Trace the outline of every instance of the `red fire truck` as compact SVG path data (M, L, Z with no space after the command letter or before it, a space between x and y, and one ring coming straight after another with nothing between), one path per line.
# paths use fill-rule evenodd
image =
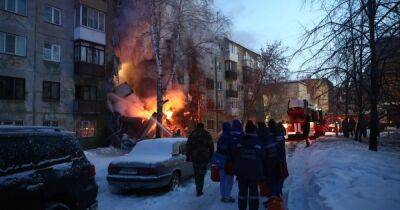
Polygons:
M310 118L310 130L308 138L313 139L317 138L325 134L327 127L323 120L322 110L314 108L311 104L309 104L307 100L294 99L290 99L288 103L288 112L287 110L289 121L285 125L288 140L301 140L305 139L303 132L303 126L308 115Z

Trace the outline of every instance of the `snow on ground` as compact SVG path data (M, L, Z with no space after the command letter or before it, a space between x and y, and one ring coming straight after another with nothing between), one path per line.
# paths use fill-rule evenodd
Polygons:
M204 195L201 197L195 197L195 189L194 180L192 179L185 181L181 187L175 191L166 193L159 191L136 192L123 194L114 194L109 191L106 179L108 164L115 159L119 159L125 155L117 150L110 147L111 148L103 148L87 151L85 153L87 157L96 167L96 181L99 186L98 200L99 204L99 210L126 210L130 209L145 210L158 210L162 209L169 210L218 210L237 209L237 203L231 203L229 204L220 202L219 189L219 183L212 182L210 179L210 174L208 173L205 178ZM237 196L237 184L236 183L231 194L236 198Z
M380 210L380 209L391 210L400 209L400 154L399 150L387 149L384 148L378 152L369 151L367 145L352 140L339 137L324 137L319 139L308 148L304 148L304 143L299 143L293 153L288 159L288 163L290 174L288 179L285 183L284 191L287 208L291 210L334 209L349 209Z
M379 152L368 151L368 145L340 137L331 136L324 137L312 142L310 148L305 148L304 142L297 143L293 142L287 142L288 163L290 175L284 186L284 198L287 209L294 210L335 209L339 210L350 209L377 210L383 209L388 210L400 209L400 153L400 149L391 145L381 147ZM87 158L96 166L96 180L99 186L98 200L99 204L99 210L123 210L127 209L148 210L170 209L177 210L220 210L237 209L237 203L228 204L220 202L219 189L219 183L212 182L208 173L206 177L203 197L195 197L195 187L193 179L188 180L176 191L166 193L161 191L133 192L125 194L114 194L109 191L106 179L108 165L111 161L120 159L122 157L127 158L125 153L111 147L85 151ZM382 146L387 141L394 142L400 141L395 131L381 136ZM237 199L237 183L235 183L232 195Z

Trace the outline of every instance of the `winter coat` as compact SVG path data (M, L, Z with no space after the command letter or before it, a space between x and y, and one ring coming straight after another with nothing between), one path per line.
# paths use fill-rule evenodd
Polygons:
M310 131L310 122L306 122L308 121L304 122L303 126L302 127L303 133L308 135Z
M209 163L214 152L214 144L211 135L204 129L195 129L189 136L187 142L187 150L186 154L189 160L190 160L195 164L207 164Z
M264 165L263 170L264 168L264 174L267 180L271 181L277 179L280 163L286 163L286 158L285 143L283 134L279 129L273 130L275 129L271 129L271 137L269 140L263 147L265 151L265 158Z
M260 181L263 179L262 164L262 148L260 140L255 132L247 134L237 142L235 149L235 155L237 158L235 164L235 168L236 174L239 180L243 179L251 181Z
M234 120L232 123L232 132L231 130L232 141L233 145L236 145L238 143L239 139L243 138L244 134L243 130L242 125L239 120Z
M260 124L257 132L257 134L260 140L263 145L267 143L269 140L270 142L270 138L272 138L270 132L269 128L265 127L261 127Z
M231 141L232 143L231 131L231 127L229 123L228 122L224 122L222 128L222 133L219 138L217 144L217 153L224 155L226 158L227 156L227 160L230 160L232 155L232 148Z
M349 122L349 129L350 131L354 131L356 127L356 121L354 119L350 119Z

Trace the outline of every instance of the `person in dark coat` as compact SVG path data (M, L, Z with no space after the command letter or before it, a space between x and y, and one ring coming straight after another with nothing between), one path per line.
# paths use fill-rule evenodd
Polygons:
M286 158L285 139L282 131L273 119L268 122L268 126L270 130L271 136L270 140L268 142L265 146L267 163L268 168L266 174L268 186L270 186L269 197L276 196L282 197L282 192L284 181L285 180L278 176L281 164L286 165Z
M231 138L232 136L232 145L237 145L237 144L239 140L240 139L244 137L244 134L243 127L240 121L238 120L233 120L232 123ZM233 165L237 165L234 163L236 162L236 158L234 155L232 158ZM234 175L236 175L236 170L234 167ZM232 150L236 148L234 147L236 146L232 147ZM233 154L233 151L232 152Z
M278 125L278 129L279 127L280 131L283 135L284 136L286 136L286 130L284 126L283 127L283 122L279 122Z
M226 165L221 168L219 168L220 182L220 186L221 200L223 202L235 202L235 200L231 195L232 188L233 184L233 174L229 174L231 173L227 170L227 165L231 164L232 162L232 143L231 130L231 126L229 122L224 122L222 126L222 133L219 138L217 144L217 150L216 152L226 157Z
M362 137L366 138L367 134L367 124L363 116L361 116L357 123L356 128L356 140L358 141L362 141Z
M348 138L349 136L349 127L348 118L346 117L342 122L342 129L344 137Z
M303 132L303 136L305 140L306 144L307 147L311 146L310 145L309 139L308 138L310 130L310 117L307 115L304 123L302 127Z
M246 210L248 205L250 210L257 210L259 206L259 199L258 184L262 179L263 175L262 170L262 146L260 140L256 134L257 129L252 121L247 121L245 129L246 133L244 137L239 140L236 146L235 151L237 158L236 164L237 174L239 189L238 204L239 210Z
M177 137L182 137L181 130L179 129L173 134L173 137L179 138Z
M192 161L193 163L194 174L196 187L197 196L203 195L204 177L206 173L208 165L214 152L214 144L211 136L209 132L204 129L204 125L201 123L199 123L194 131L192 131L188 138L187 143L187 152L186 154L188 161Z
M349 121L349 133L351 137L354 137L355 135L356 122L352 116Z

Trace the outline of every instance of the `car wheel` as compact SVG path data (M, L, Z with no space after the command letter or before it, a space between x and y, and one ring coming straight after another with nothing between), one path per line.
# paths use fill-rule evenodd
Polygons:
M173 172L168 188L170 191L174 191L175 190L179 187L180 183L180 176L179 172L175 171L176 172Z
M70 210L70 208L66 205L62 203L53 202L55 203L51 203L47 204L45 210Z

